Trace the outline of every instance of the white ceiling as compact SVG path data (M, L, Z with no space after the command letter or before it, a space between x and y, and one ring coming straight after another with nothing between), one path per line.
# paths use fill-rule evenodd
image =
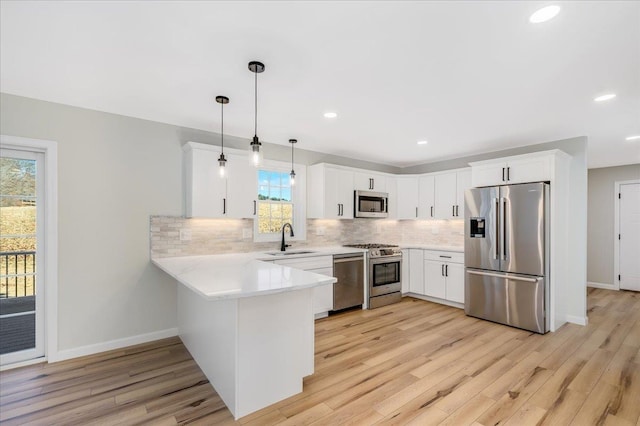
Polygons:
M528 22L529 14L550 2L480 2L142 2L1 2L0 16L0 88L3 92L211 131L219 131L219 105L214 102L215 95L227 95L231 101L225 108L225 133L248 138L253 136L253 74L246 68L250 59L264 62L267 70L258 76L258 135L262 141L287 145L289 137L300 140L297 147L397 166L415 165L472 154L584 135L589 137L589 168L640 162L640 141L628 142L624 137L640 134L640 2L554 2L563 8L555 20L535 25ZM613 101L594 103L593 97L610 91L618 94ZM322 116L325 111L337 111L338 119L330 120ZM430 141L425 147L415 145L421 138Z

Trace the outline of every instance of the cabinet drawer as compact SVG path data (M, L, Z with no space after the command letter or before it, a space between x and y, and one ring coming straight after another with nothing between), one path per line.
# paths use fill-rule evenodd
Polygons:
M444 262L451 263L464 263L464 253L455 252L439 251L434 251L424 250L424 260L428 260Z
M289 259L279 259L274 261L274 263L281 265L292 267L299 269L306 270L328 268L333 268L333 257L329 255L330 256L320 256L308 257Z

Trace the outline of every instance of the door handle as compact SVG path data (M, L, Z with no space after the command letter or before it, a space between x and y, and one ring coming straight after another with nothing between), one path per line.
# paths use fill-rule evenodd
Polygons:
M455 217L455 205L453 205L452 208L452 216Z
M433 217L434 217L434 208L432 205L430 208L430 216Z
M506 235L507 229L507 199L502 196L501 201L502 213L501 211L502 219L502 259L505 260L507 259L507 239Z
M499 213L499 203L498 198L493 198L494 206L494 218L493 222L494 228L494 234L495 238L494 243L494 254L493 258L498 260L499 254L499 229L498 225Z
M371 178L371 189L373 190L375 187L375 182L374 178Z
M445 265L445 277L448 277L448 265Z
M507 167L507 181L510 181L510 167Z
M415 216L417 219L418 215L418 207L416 207L415 210Z
M338 210L337 216L340 216L340 210L341 212L340 208L340 204L339 203L337 204Z
M504 274L494 273L482 271L478 271L467 269L466 272L468 274L493 277L507 279L519 281L530 282L534 283L538 281L538 278L533 278L521 276L510 274Z
M256 215L257 209L257 204L256 200L253 200L253 215Z
M459 217L459 205L454 206L456 207L456 217Z
M226 198L223 198L223 214L226 214Z
M444 276L445 276L445 266L443 263L441 266L441 275Z
M505 169L503 166L502 171L502 180L504 183L505 179Z

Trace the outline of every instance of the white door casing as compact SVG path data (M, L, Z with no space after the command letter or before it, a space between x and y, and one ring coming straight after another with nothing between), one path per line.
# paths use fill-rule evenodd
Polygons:
M640 263L637 256L640 252L640 180L630 181L616 182L615 218L614 253L614 282L617 288L628 290L640 291Z
M44 319L40 333L43 339L41 353L34 352L35 358L31 359L14 358L13 356L3 358L0 363L0 370L17 367L47 360L51 362L58 360L58 341L57 337L58 313L57 295L58 277L58 238L57 217L58 213L57 202L57 142L12 136L0 135L0 148L7 150L14 150L33 153L40 157L39 167L42 171L41 191L42 195L38 196L42 214L39 219L41 224L39 231L37 251L41 261L37 264L38 271L38 281L46 286L44 301L36 310L40 309L41 315Z

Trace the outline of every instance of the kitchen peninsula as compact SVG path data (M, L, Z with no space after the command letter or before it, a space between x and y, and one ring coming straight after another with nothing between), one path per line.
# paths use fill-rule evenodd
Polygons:
M259 260L248 254L190 256L154 259L153 263L182 284L177 286L177 315L180 338L236 419L302 391L302 378L314 373L314 336L313 287L334 284L335 278Z

